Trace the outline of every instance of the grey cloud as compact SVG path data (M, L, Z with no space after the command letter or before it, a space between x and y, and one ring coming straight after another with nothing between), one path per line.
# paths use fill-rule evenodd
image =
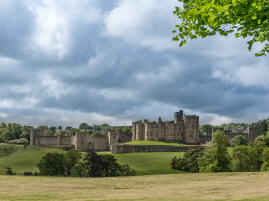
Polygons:
M12 6L10 12L1 12L0 24L7 28L7 32L0 31L0 54L12 58L18 58L19 64L10 70L2 68L0 62L0 99L12 99L16 103L21 103L28 98L32 98L35 102L27 108L19 107L15 109L0 107L0 113L10 114L7 119L21 120L25 118L29 122L36 118L36 121L52 123L51 119L60 122L64 122L64 114L82 115L73 118L84 120L87 115L93 113L118 118L121 122L125 119L130 120L146 118L154 119L158 114L170 119L173 111L178 108L187 109L202 114L213 114L226 117L235 118L246 116L256 118L255 112L263 114L268 111L267 103L269 99L269 89L259 85L246 86L239 83L234 83L212 76L213 72L218 68L227 68L231 71L238 66L250 65L254 67L261 60L251 57L247 51L243 51L238 55L229 54L229 48L233 48L238 52L242 47L239 42L232 44L233 40L229 38L226 42L229 46L219 47L215 44L223 43L217 38L192 41L184 48L169 48L156 51L149 46L129 43L125 38L108 36L105 31L104 17L117 5L118 1L108 3L104 0L100 1L91 1L91 5L100 11L102 17L94 23L83 19L82 15L86 8L81 9L81 13L68 22L71 48L65 56L61 59L54 57L49 58L40 51L25 53L25 44L29 41L28 37L35 27L34 23L36 19L25 3L21 3ZM157 15L154 20L150 14L147 19L147 23L159 21L158 27L160 32L168 26L163 18L160 22ZM21 11L11 18L11 25L2 19L10 17L17 9ZM155 32L154 27L147 27L145 34ZM102 90L112 93L113 97L108 94L101 94ZM52 79L52 83L42 83L50 78ZM50 115L54 113L46 111L55 111L55 118ZM60 85L57 89L56 83ZM73 119L69 118L68 123Z

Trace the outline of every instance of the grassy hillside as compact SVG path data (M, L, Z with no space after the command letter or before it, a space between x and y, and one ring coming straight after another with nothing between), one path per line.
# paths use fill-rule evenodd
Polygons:
M165 174L180 173L180 171L171 169L169 166L171 160L174 156L179 157L179 156L183 156L184 152L154 152L152 153L133 153L117 154L113 154L117 159L119 163L123 164L127 164L132 168L136 170L138 176L139 175L148 175L161 174Z
M186 145L179 142L173 141L143 141L138 140L136 141L132 141L124 143L122 144L137 145L164 145L179 146L193 146L191 145Z
M64 152L63 150L51 148L37 147L28 147L25 150L23 146L5 145L0 145L0 174L5 174L6 170L6 167L10 167L18 174L22 174L26 171L31 171L33 172L38 170L36 165L45 154L49 152ZM128 164L131 168L136 169L137 175L160 174L181 173L178 171L170 169L169 164L171 159L175 156L182 156L184 153L176 152L164 152L162 153L136 153L118 154L114 154L120 164ZM102 152L98 154L112 154L109 152ZM4 153L3 151L5 146L7 151Z
M81 200L96 200L125 201L130 200L151 201L175 201L179 200L190 201L230 201L234 200L241 201L269 201L269 172L258 172L256 173L201 173L197 174L185 173L173 175L156 175L125 177L95 178L78 178L56 177L37 177L15 176L0 176L0 200L12 200L16 201L25 200L29 201L34 200L71 200L76 201Z
M33 172L38 170L36 166L36 165L45 154L49 152L63 152L62 150L58 149L50 148L36 147L32 147L28 146L26 149L22 146L18 145L9 145L1 144L0 147L0 174L5 174L6 170L6 167L11 167L13 171L17 173L18 174L23 174L23 172L27 171L31 171ZM12 150L8 152L3 151L6 150Z

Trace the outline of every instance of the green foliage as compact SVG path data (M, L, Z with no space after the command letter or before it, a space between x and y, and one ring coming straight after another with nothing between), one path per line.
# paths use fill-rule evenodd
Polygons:
M79 130L85 130L90 129L90 126L86 123L81 123L79 126Z
M266 135L266 134L268 130L268 124L266 120L262 120L260 123L260 127L259 132L260 135Z
M173 158L170 164L170 165L172 169L176 169L189 172L199 172L199 167L198 160L203 154L203 152L201 150L197 149L191 149L184 153L184 154L183 158L176 159L178 158L175 157Z
M188 39L196 39L199 37L203 38L219 34L222 36L226 36L233 33L237 39L240 37L245 38L247 37L251 39L247 43L250 51L255 43L262 44L262 50L254 54L257 56L265 56L269 51L269 11L269 4L268 0L195 0L178 0L182 5L175 8L174 13L179 19L180 23L176 25L176 30L172 30L175 35L176 36L172 39L179 42L179 46L186 44Z
M261 135L257 137L256 138L254 142L254 144L260 144L267 145L268 147L269 143L269 137L268 139L265 135Z
M20 138L22 139L12 140L8 141L9 144L20 144L25 145L29 144L29 141L25 138Z
M76 150L71 150L65 153L65 162L66 174L69 175L71 174L71 169L76 166L76 164L80 161L81 157L82 157L80 152Z
M250 156L249 147L245 145L238 145L233 149L232 156L232 162L231 160L232 167L232 171L240 172L245 171L250 171Z
M55 152L51 153L48 153L44 156L42 158L38 164L37 163L37 167L39 168L40 175L46 175L51 176L64 175L65 173L65 159L64 154Z
M228 154L227 147L227 139L225 134L221 131L217 130L213 135L212 145L206 149L203 156L199 159L199 163L200 171L203 172L221 172L230 171L230 158Z
M112 155L98 155L94 152L90 151L88 151L83 161L83 165L81 166L80 164L80 167L84 167L86 171L86 175L90 177L97 177L118 176L130 176L135 175L135 171L129 168L129 166L127 165L122 166L118 164L116 158Z
M44 135L47 136L54 136L54 134L55 134L53 130L49 129L48 129L44 131Z
M89 176L87 174L87 169L85 167L84 163L80 162L78 164L71 169L71 176L74 177L85 177Z
M91 135L91 136L100 137L102 137L106 135L100 131L94 131Z
M269 171L269 148L265 148L267 149L264 149L262 154L263 162L262 167L261 165L261 170L264 171Z
M234 146L232 147L239 145L247 145L248 143L247 139L243 136L241 135L237 135L239 136L235 136L232 140L231 142L231 146Z

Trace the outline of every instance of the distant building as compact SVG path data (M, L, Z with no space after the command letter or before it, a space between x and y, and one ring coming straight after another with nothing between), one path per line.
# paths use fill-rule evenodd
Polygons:
M169 141L177 141L188 144L200 144L199 131L199 116L193 115L187 115L183 114L183 110L179 110L179 111L174 113L174 121L162 121L161 117L159 117L158 122L150 122L146 120L142 121L142 120L132 123L132 141L139 140L147 140L160 141L164 140Z

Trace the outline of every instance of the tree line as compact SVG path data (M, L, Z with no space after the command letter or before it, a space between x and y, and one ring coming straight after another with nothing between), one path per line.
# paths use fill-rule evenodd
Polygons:
M237 172L258 171L269 171L269 133L268 129L266 135L261 135L256 138L254 143L250 144L249 145L247 141L244 136L237 136L233 139L231 145L234 147L228 151L227 137L222 131L218 130L213 134L212 144L203 151L194 149L185 152L183 158L178 158L174 157L170 164L172 169L176 169L189 172L228 172L233 171Z
M129 126L110 126L109 124L93 125L91 126L86 123L81 123L78 128L74 128L70 126L68 126L64 128L61 126L50 126L46 125L35 128L31 126L16 124L18 123L3 123L3 121L0 125L0 143L26 144L28 144L30 140L30 134L32 129L36 129L40 130L47 136L74 136L76 133L78 131L87 133L92 136L106 136L107 131L113 130L117 130L122 133L127 134L131 133L131 127Z
M82 160L82 153L76 150L69 150L65 154L56 152L48 153L43 157L37 165L39 169L39 174L43 176L62 176L85 177L97 177L120 176L132 176L136 174L135 170L131 169L128 165L122 165L118 164L116 159L113 155L101 154L98 155L97 153L89 150L86 154Z

